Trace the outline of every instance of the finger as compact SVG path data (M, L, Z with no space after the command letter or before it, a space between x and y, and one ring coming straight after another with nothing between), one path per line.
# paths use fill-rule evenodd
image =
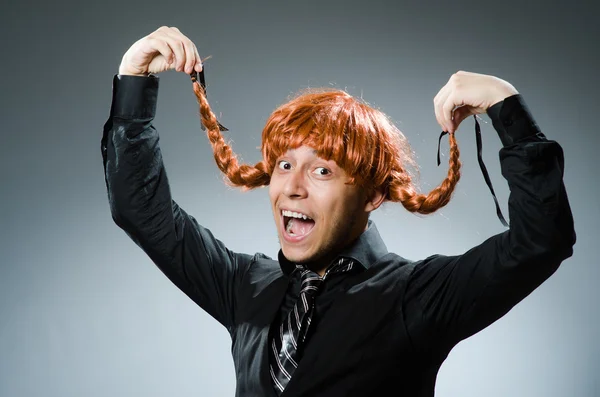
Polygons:
M446 122L450 129L449 132L455 132L458 124L455 120L455 109L465 106L465 103L461 96L459 97L456 90L452 90L452 93L448 97L443 107L443 116Z
M185 54L185 62L183 67L183 71L188 74L192 73L194 69L196 62L196 58L197 52L193 43L190 39L186 36L176 27L172 27L172 29L175 33L174 36L179 38L182 43L184 50Z
M172 28L168 28L158 32L158 35L166 41L172 49L174 53L174 61L173 68L178 71L183 71L185 64L186 60L185 53L185 49L179 33Z
M453 130L452 115L456 105L453 100L455 96L454 91L448 95L445 100L441 106L441 118L443 123L446 127L449 133L454 132Z
M181 52L179 51L178 47L172 37L172 29L166 26L162 26L150 35L157 40L162 41L168 45L171 52L171 56L167 59L168 65L169 63L171 69L174 69L176 65L174 62L181 56Z
M174 53L168 42L160 38L152 37L148 40L151 47L157 50L165 59L168 64L172 62L174 57Z
M195 54L196 59L195 62L194 70L198 72L201 72L203 67L200 55L199 54L197 48L195 44L193 44L193 46Z
M436 97L434 105L434 108L437 121L440 126L442 130L448 132L448 125L445 123L443 115L443 106L445 103L447 98L450 94L450 88L447 83L440 91Z
M443 126L439 117L439 113L438 110L441 96L443 95L445 90L446 86L445 86L440 89L440 90L436 95L434 98L434 111L436 119L442 130L444 130Z
M184 43L184 47L186 54L185 73L189 74L192 73L197 62L196 53L197 53L191 40L187 39L182 43Z

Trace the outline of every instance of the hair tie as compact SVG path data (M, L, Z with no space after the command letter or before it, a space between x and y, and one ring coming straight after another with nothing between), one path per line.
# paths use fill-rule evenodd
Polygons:
M205 80L204 73L205 66L203 65L202 71L200 72L193 71L190 75L192 82L193 83L198 82L202 88L204 92L204 93L207 97ZM228 131L228 129L221 124L221 123L217 121L220 131ZM201 124L201 129L205 132L206 128L202 122Z
M501 222L505 227L509 226L504 217L501 210L496 196L493 187L487 170L482 158L482 146L481 129L477 119L476 115L473 115L475 122L475 130L477 150L477 154L478 162L486 183L491 192L495 203L497 215ZM439 137L438 143L437 158L437 165L440 166L440 152L441 138L449 132L443 130Z

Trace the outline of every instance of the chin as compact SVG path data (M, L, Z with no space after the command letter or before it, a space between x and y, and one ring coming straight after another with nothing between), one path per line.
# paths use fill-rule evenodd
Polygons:
M326 267L329 261L333 259L327 257L332 253L328 252L321 252L317 249L307 250L306 248L298 247L291 247L282 243L281 247L283 255L290 261L295 263L304 265L316 271L315 269L320 269Z
M290 261L297 263L303 263L310 262L313 256L308 253L304 248L296 247L290 247L285 244L281 244L282 251L284 256Z

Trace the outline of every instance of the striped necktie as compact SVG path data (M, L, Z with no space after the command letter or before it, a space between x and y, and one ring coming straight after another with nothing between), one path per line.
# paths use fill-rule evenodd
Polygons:
M337 263L329 268L322 278L316 273L297 264L297 270L301 272L301 290L297 301L279 327L279 332L274 332L270 347L270 372L277 394L283 392L296 368L301 357L300 351L305 339L310 325L314 307L314 300L322 283L330 274L348 271L353 268L353 261L342 257Z

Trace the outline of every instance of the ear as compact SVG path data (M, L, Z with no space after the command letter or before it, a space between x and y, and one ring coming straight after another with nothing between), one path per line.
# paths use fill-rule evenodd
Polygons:
M385 199L385 194L380 190L382 189L374 189L371 193L371 194L367 199L365 205L365 209L364 207L365 212L369 213L375 210L381 206Z

